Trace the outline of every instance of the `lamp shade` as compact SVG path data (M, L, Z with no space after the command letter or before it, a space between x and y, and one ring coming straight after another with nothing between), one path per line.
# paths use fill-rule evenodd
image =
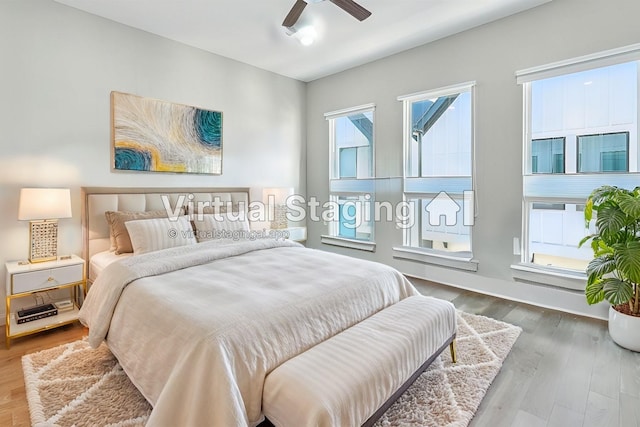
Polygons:
M276 204L285 204L288 197L294 194L294 188L263 188L263 200L265 203L269 203L269 196L273 197L273 202Z
M70 196L70 189L52 188L23 188L20 192L19 208L18 215L18 220L37 220L52 219L69 218L72 216Z

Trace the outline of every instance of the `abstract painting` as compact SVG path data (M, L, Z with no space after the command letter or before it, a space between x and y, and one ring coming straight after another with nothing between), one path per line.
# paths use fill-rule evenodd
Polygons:
M222 113L113 91L111 94L113 161L114 170L210 174L222 174Z

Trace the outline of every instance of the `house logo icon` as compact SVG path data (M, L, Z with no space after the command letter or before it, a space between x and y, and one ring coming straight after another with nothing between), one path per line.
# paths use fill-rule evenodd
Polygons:
M442 217L444 217L444 225L449 226L455 226L458 221L458 212L463 209L463 225L468 226L474 225L474 212L473 191L464 191L462 199L462 208L459 203L454 200L451 196L442 190L438 195L431 200L425 207L425 211L429 213L429 226L442 226Z
M443 215L445 218L445 225L450 226L456 225L457 221L457 214L461 208L446 192L442 191L435 198L434 197L424 209L429 213L429 224L432 226L440 226Z

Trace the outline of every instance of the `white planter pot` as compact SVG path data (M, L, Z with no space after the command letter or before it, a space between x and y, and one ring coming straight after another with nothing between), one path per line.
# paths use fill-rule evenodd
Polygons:
M622 347L636 352L640 352L640 317L631 316L617 311L611 306L609 310L609 322L608 326L610 335L614 342Z

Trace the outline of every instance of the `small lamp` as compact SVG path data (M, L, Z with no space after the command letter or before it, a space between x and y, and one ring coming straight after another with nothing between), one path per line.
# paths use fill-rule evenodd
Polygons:
M57 259L57 235L58 228L57 219L72 217L70 195L70 189L48 188L22 188L20 194L18 220L30 220L30 236L29 261L33 263L53 260Z
M289 196L293 195L294 191L293 188L263 188L263 200L267 205L269 209L269 219L271 223L270 229L284 229L288 227L288 222L287 215L288 209L286 203ZM274 215L270 215L272 211Z

